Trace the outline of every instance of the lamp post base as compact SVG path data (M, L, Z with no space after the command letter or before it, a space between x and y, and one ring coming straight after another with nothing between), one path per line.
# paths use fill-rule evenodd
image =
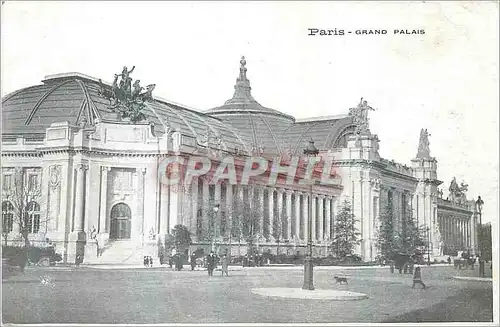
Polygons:
M302 289L305 290L313 290L315 289L313 283L313 264L311 256L306 256L304 262L304 283Z

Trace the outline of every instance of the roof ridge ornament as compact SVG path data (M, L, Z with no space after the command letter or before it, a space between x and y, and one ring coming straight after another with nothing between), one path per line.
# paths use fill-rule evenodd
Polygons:
M154 101L152 93L156 85L154 84L150 84L146 86L146 90L143 92L144 88L140 86L140 80L136 80L132 86L132 79L129 75L134 71L135 67L134 65L130 71L125 65L120 74L114 74L114 80L110 89L104 85L101 79L99 79L100 87L98 94L110 101L110 105L108 108L114 112L119 114L122 119L130 120L133 123L144 121L146 117L143 112L145 106L145 102ZM119 84L118 81L119 76L121 78Z
M246 60L244 56L242 56L240 62L240 72L235 84L234 88L235 90L232 99L226 101L225 104L234 103L238 103L242 102L246 103L253 102L257 101L252 97L251 92L250 82L247 77L246 73L247 71L246 64Z
M361 135L371 135L369 128L368 110L375 111L375 109L369 106L366 100L363 100L362 96L357 107L351 108L349 110L349 116L353 116L353 121L356 126L356 134Z

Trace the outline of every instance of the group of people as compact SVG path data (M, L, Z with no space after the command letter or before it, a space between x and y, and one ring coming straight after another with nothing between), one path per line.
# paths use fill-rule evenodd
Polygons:
M219 261L219 257L212 251L207 257L206 259L208 274L209 276L213 276L213 272L217 266ZM228 272L229 260L228 256L225 254L220 258L221 266L221 271L223 277L224 275L228 276Z
M143 263L145 267L152 267L153 265L153 258L150 256L144 256L144 258Z

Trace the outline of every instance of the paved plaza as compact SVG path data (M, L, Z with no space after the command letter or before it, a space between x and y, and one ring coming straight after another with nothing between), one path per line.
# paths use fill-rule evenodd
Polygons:
M423 279L428 286L426 290L418 288L412 290L412 275L391 274L388 268L343 269L338 267L320 267L315 270L315 286L317 290L340 290L367 294L368 298L355 301L344 301L269 297L254 291L269 288L301 288L304 272L298 267L281 268L277 267L249 268L233 267L228 277L222 277L217 270L212 278L204 271L173 271L168 268L97 269L93 267L72 267L28 268L23 275L15 275L3 281L2 303L4 323L272 323L408 322L492 321L492 283L452 279L457 275L472 276L474 271L459 271L451 267L423 267ZM336 285L333 277L340 273L348 275L349 285Z

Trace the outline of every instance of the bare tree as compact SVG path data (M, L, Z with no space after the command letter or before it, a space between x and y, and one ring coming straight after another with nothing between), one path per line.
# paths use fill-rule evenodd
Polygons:
M23 183L21 178L16 178L11 192L7 199L12 204L13 212L13 221L14 225L17 225L24 242L24 247L28 247L30 245L29 240L29 234L38 232L42 223L46 223L46 221L42 222L40 215L41 189L39 183Z
M25 182L24 180L24 174L15 174L13 183L5 190L6 210L12 213L11 217L13 227L16 226L22 238L24 244L21 258L19 258L22 270L27 262L27 257L28 247L30 246L29 235L33 233L37 233L43 225L47 223L47 219L42 220L40 207L42 199L41 185L39 179L40 175L29 175ZM5 242L7 240L8 235L4 234ZM3 233L9 233L7 228Z

